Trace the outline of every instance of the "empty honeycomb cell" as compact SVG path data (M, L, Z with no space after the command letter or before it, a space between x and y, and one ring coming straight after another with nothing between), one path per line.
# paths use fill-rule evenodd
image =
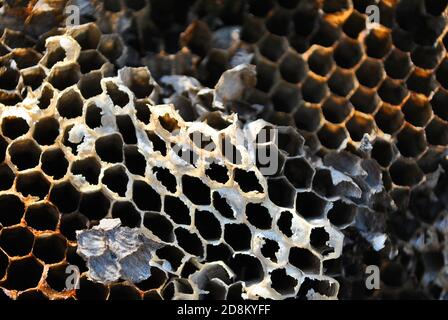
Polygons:
M53 264L65 260L66 244L66 240L59 235L55 234L44 234L36 237L35 242L33 248L33 253L35 257L42 261L46 264Z
M82 95L85 99L88 99L99 95L102 93L101 82L102 75L101 72L90 72L92 73L85 74L81 77L77 85Z
M13 58L17 65L18 69L23 69L31 67L37 65L42 56L39 53L32 49L17 49L13 51Z
M404 116L400 109L393 106L387 104L383 104L375 116L375 120L378 127L385 133L392 134L398 131L402 126L404 122Z
M411 70L412 65L409 54L398 49L393 49L387 57L384 62L384 70L389 77L393 79L403 79L407 77Z
M164 211L175 223L189 225L191 221L189 209L185 203L180 199L176 197L170 196L164 196Z
M28 255L33 247L34 242L34 238L33 233L24 227L18 226L17 227L3 228L0 234L0 246L10 257L23 256Z
M328 86L331 91L335 94L343 97L348 96L351 91L355 88L355 80L353 75L351 71L345 70L340 68L336 68L328 81Z
M289 53L281 60L279 67L280 74L283 79L288 82L293 83L297 83L301 81L306 75L307 68L306 63L300 56L293 53Z
M448 103L448 92L442 88L439 88L435 93L432 98L430 102L431 106L431 108L436 115L440 118L445 121L448 121L448 108L446 107Z
M318 228L314 228L311 230L310 239L310 243L313 248L318 251L321 255L325 255L335 251L334 250L334 249L328 245L328 240L329 242L330 237L327 231L322 227L316 227Z
M278 138L278 148L283 151L287 153L288 156L294 156L298 155L301 151L304 141L303 137L299 133L298 131L293 128L289 126L285 128L278 128L277 132Z
M425 69L432 69L436 67L440 61L444 52L443 44L439 43L434 46L423 46L417 45L414 49L411 54L411 58L414 65L420 68Z
M59 122L55 118L51 117L47 117L39 120L34 126L34 130L33 137L39 145L50 145L54 143L59 134Z
M175 271L181 266L182 260L184 256L183 252L178 248L174 246L170 245L165 245L165 246L161 248L156 251L157 256L161 259L164 259L170 263L173 271Z
M162 215L158 213L152 212L146 212L144 215L143 224L146 228L152 232L152 233L163 241L168 242L173 242L174 240L173 226L171 222L167 218Z
M432 71L428 71L421 69L415 68L407 80L406 83L408 89L414 91L414 92L423 94L429 97L434 90L435 90L436 86L436 82Z
M49 199L58 209L62 213L69 213L75 211L78 207L80 200L81 196L79 191L68 181L62 181L64 182L54 184L51 190Z
M89 219L81 213L77 212L72 212L74 213L66 214L62 215L59 228L62 235L66 237L67 239L72 241L76 240L76 231L83 230L88 227L89 223Z
M291 26L291 18L289 12L286 10L282 10L278 9L269 14L268 16L265 23L267 30L273 34L280 36L287 36L290 30Z
M322 76L326 76L333 68L334 63L332 54L333 52L331 50L322 48L316 48L311 54L308 59L308 66L311 71L318 75Z
M304 280L301 284L298 296L302 296L304 297L310 292L316 292L322 295L325 295L330 297L335 295L337 292L337 288L335 283L327 280L323 280L313 279L307 277Z
M1 163L3 164L0 164L0 191L8 190L12 187L15 177L14 173L10 167L5 163Z
M177 242L181 248L185 250L187 252L198 257L202 257L204 254L204 248L202 243L200 239L196 234L191 232L184 228L178 227L175 231Z
M183 175L182 178L182 188L183 192L188 199L193 203L197 205L209 205L211 202L210 188L205 184L199 178L187 175Z
M119 218L122 225L131 228L135 228L140 227L141 223L141 215L134 206L132 202L126 201L116 201L113 205L111 214L113 218Z
M59 90L63 90L67 88L76 84L80 79L80 73L79 66L75 63L71 63L66 65L53 67L48 78L48 82L55 88Z
M83 192L79 206L79 212L86 216L90 220L100 220L104 218L107 214L109 210L110 206L110 200L100 191L92 191L94 192L84 193Z
M290 248L288 259L291 264L296 267L302 271L306 273L318 273L320 269L320 261L317 256L316 256L309 250L305 248L295 247Z
M22 193L23 196L32 196L37 197L40 199L44 199L47 195L50 187L50 183L40 171L31 171L27 173L23 173L18 175L16 181L16 188L18 192Z
M143 101L134 101L134 105L136 110L136 118L145 124L149 124L150 120L151 112L147 102Z
M298 192L296 198L296 209L297 213L307 219L311 219L318 218L322 217L325 213L327 205L327 201L322 198L313 192L304 192L302 193Z
M333 187L333 182L330 170L326 169L317 169L314 175L312 188L314 192L315 192L323 197L330 198L334 197L336 191L334 185Z
M347 69L353 68L361 60L363 53L359 43L348 38L343 38L337 45L333 53L334 60L339 67Z
M205 171L206 176L210 178L211 180L224 184L229 180L228 169L223 165L222 165L215 163L211 163L207 169Z
M288 113L292 111L297 105L299 101L300 97L300 90L296 86L283 82L281 82L276 85L271 94L271 99L273 103L274 108L276 111Z
M285 175L290 182L295 186L293 187L304 189L308 188L311 184L312 178L314 174L314 171L310 164L303 158L293 158L287 160L285 164Z
M119 131L123 138L124 143L129 144L136 144L137 142L136 132L131 118L127 115L121 115L116 117L116 121Z
M151 274L149 278L140 282L135 284L140 290L147 291L153 289L157 289L161 287L165 284L168 279L167 274L161 269L159 267L151 266L150 270Z
M53 149L48 149L43 152L41 159L41 167L44 173L50 176L54 179L60 179L64 177L67 171L69 163L68 162L63 151L57 147Z
M71 131L74 127L74 125L68 125L64 130L62 143L66 146L70 148L73 155L77 155L78 153L78 147L82 141L78 143L72 143L69 138L70 138L70 133ZM82 140L84 139L83 137Z
M88 127L89 126L92 130L101 126L102 113L102 109L95 105L95 104L91 104L87 107L85 115L85 121Z
M232 208L228 203L225 197L221 196L219 192L214 192L213 195L213 205L216 210L224 217L230 219L235 219L235 214Z
M101 35L101 32L97 25L93 23L86 23L88 24L83 24L74 29L70 30L70 34L78 43L81 47L82 50L96 49L99 43Z
M262 265L257 257L251 255L240 253L236 253L230 260L229 265L231 269L235 272L237 281L244 281L248 285L254 284L259 282L263 280L264 275L264 271Z
M131 173L136 175L145 176L146 166L146 162L145 158L139 151L138 147L134 146L125 146L124 151L125 165L126 167Z
M66 50L60 46L56 46L48 50L46 56L42 62L42 64L48 68L49 69L51 69L56 63L61 62L65 59L66 59Z
M341 30L338 28L334 28L334 25L331 19L320 19L318 25L317 29L314 33L312 39L312 43L325 47L329 47L333 46L336 41L340 38Z
M346 20L345 21L342 28L343 32L348 36L353 39L357 39L359 35L365 28L366 24L366 20L365 16L360 13L362 11L353 10Z
M142 298L136 287L125 283L118 283L116 284L112 284L110 287L109 291L108 300L112 301L131 300L141 300Z
M389 165L393 159L394 155L394 151L392 146L390 142L386 140L382 139L376 139L372 147L371 155L373 159L375 159L381 166L385 167L389 166Z
M80 66L81 73L85 74L90 72L93 71L101 69L103 66L107 61L105 57L100 53L96 50L92 49L93 50L87 50L81 51L77 61Z
M307 102L314 103L319 103L326 97L328 92L328 88L324 80L317 78L319 77L309 75L303 83L301 88L302 94L303 99Z
M130 100L128 94L119 89L118 85L113 82L107 82L106 85L106 92L107 94L110 98L115 106L124 107L128 104Z
M36 230L40 231L51 230L55 231L57 227L59 220L59 213L56 207L51 204L47 202L38 202L40 203L35 203L29 206L26 210L24 218L28 226Z
M175 118L173 118L168 114L164 114L163 116L159 116L158 119L159 122L162 127L163 128L167 131L173 134L176 134L180 129L178 122Z
M111 61L115 61L116 60L121 56L122 56L124 49L124 45L121 38L118 34L105 34L107 35L102 35L98 47L99 52L101 52L105 57Z
M424 152L427 146L426 144L425 133L423 129L418 129L408 124L406 124L401 131L397 134L397 146L401 154L406 157L417 157Z
M322 127L318 132L318 137L321 144L325 147L331 149L338 149L345 142L347 138L347 134L343 126L341 126L329 123L325 123Z
M3 63L5 62L1 63L0 78L0 88L6 90L14 90L17 86L19 82L20 78L20 73L17 69L13 69L10 63Z
M11 261L9 266L6 280L5 287L12 290L25 290L29 288L33 288L37 286L42 276L43 269L43 265L39 262L33 256L30 256L19 259L16 259Z
M16 166L18 170L24 170L32 168L37 167L39 163L39 159L41 154L41 149L33 140L27 139L25 140L21 140L14 142L10 145L8 150L10 157L12 163Z
M268 191L269 197L272 202L278 206L292 208L294 205L294 197L296 192L294 188L285 177L280 177L274 179L272 178L268 180Z
M367 114L371 114L375 112L381 100L378 96L375 90L360 85L355 91L350 98L350 101L354 108L359 111Z
M51 289L61 292L65 290L66 288L67 273L66 272L68 265L67 263L63 263L48 267L48 272L45 280Z
M69 119L78 117L82 115L83 101L81 95L77 92L73 90L68 90L62 94L59 98L56 106L59 113L62 117Z
M71 166L71 170L72 174L76 175L80 175L89 183L93 185L97 185L101 169L101 165L95 157L91 156L80 160L74 161Z
M348 100L342 97L339 97L334 95L330 95L325 101L322 105L322 111L324 116L327 121L337 124L342 122L351 114L352 107Z
M221 236L221 225L219 221L212 212L207 211L203 210L196 210L194 216L194 222L197 229L202 237L207 240L218 240Z
M431 106L426 97L416 94L412 94L406 101L402 108L402 112L403 112L406 120L415 126L423 127L427 124L430 119L432 115Z
M54 93L52 89L48 86L43 86L39 99L38 106L41 109L47 109L49 106L53 97L54 97Z
M29 129L29 126L26 120L22 118L10 116L11 117L6 117L2 119L1 128L3 136L13 140L27 133Z
M256 0L249 0L248 3L249 3L249 7L248 11L254 15L258 17L263 17L267 15L271 10L274 6L274 2L273 0L269 0L261 2Z
M381 62L375 59L367 58L362 63L356 71L356 77L359 83L369 88L373 88L377 86L381 81L383 77L383 66Z
M157 151L161 153L161 155L166 156L167 152L167 149L166 142L160 138L157 134L151 131L146 131L147 136L150 142L152 143L154 151Z
M127 191L127 187L129 179L125 168L121 165L115 165L105 170L102 178L102 182L108 189L122 197L125 197Z
M99 138L95 141L95 148L96 152L102 161L112 163L123 162L123 140L119 134L111 134L109 135L103 136Z
M372 117L359 112L355 112L348 122L346 123L346 127L349 133L352 140L357 141L361 141L365 134L370 134L374 131L375 127L375 123Z
M381 59L387 55L391 49L392 45L392 41L390 31L383 27L371 29L365 39L366 53L369 57Z
M417 165L414 161L410 159L401 158L393 162L389 170L392 180L396 184L400 186L413 186L419 183L423 178L423 174Z
M264 243L261 248L260 251L264 257L269 259L274 262L277 262L277 259L276 252L278 252L280 248L277 242L273 240L267 238L263 238Z
M279 36L271 34L267 34L260 42L258 45L259 50L262 55L268 59L274 62L278 61L285 52L287 48L287 44L285 43L285 39Z
M259 204L253 203L247 203L245 211L246 217L250 224L254 226L259 229L264 229L266 230L271 228L272 222L272 218L270 214L268 209L264 206Z
M133 200L136 205L140 210L151 211L160 211L161 205L161 200L160 196L150 185L143 181L139 180L135 180L133 183L133 191L132 196Z
M444 146L448 144L448 122L444 121L437 117L434 117L433 119L428 125L425 130L426 134L426 138L429 144L435 145L439 145Z
M323 117L321 109L317 105L305 104L297 109L294 115L295 125L296 123L297 128L312 132L316 130L319 126Z
M206 255L207 261L213 262L214 261L222 261L227 262L230 258L233 255L232 250L227 244L223 243L220 243L216 245L212 244L208 244L206 248Z
M258 179L254 171L247 171L237 168L235 168L234 173L234 181L237 182L242 191L246 193L255 191L258 192L263 192L263 188Z
M305 36L311 34L316 27L318 22L319 14L319 8L317 3L310 3L306 2L308 3L303 3L299 5L293 15L294 29L296 33Z
M276 269L272 271L270 275L271 285L272 288L281 294L286 295L294 293L294 288L297 286L298 282L295 278L287 274L285 269L283 268L281 269Z

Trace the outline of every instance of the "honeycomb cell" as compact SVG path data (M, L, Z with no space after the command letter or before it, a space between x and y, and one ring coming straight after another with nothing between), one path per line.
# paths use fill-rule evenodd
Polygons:
M300 90L294 85L283 82L280 82L274 87L271 95L271 99L275 110L281 112L290 113L297 105L299 101L300 97Z
M412 66L409 54L398 49L393 49L387 57L384 62L384 70L389 77L393 79L404 79L408 75L411 70Z
M435 94L433 96L430 102L431 106L431 108L435 114L443 120L448 122L448 108L446 108L446 106L448 102L448 94L443 88L439 88Z
M69 213L75 211L78 207L81 197L80 193L68 180L63 182L59 183L53 185L51 190L49 199L58 209L62 213Z
M39 159L41 154L41 149L33 140L28 139L24 140L14 141L9 147L8 151L10 156L11 161L20 171L37 167L39 163Z
M66 214L62 215L59 228L62 235L66 237L67 239L72 241L76 240L76 231L85 229L89 224L89 219L81 213L77 212L72 212L74 213Z
M128 174L125 168L121 165L117 165L110 167L103 172L102 182L108 189L122 197L125 197L129 180Z
M92 191L94 192L83 193L79 205L79 212L86 216L90 220L100 220L106 216L109 210L110 206L110 200L104 195L102 191Z
M351 103L356 110L368 114L373 114L377 109L381 100L380 99L375 90L367 88L361 85L355 90L355 91L350 98Z
M224 217L230 219L235 219L235 214L232 208L228 203L225 197L221 196L219 192L214 192L213 195L213 205L216 210Z
M399 130L402 126L404 122L404 116L401 111L397 108L393 106L387 104L383 104L375 116L375 120L378 127L384 132L389 134L393 134Z
M240 253L236 253L230 260L229 265L231 269L235 272L237 281L244 281L248 285L257 283L263 280L264 274L263 268L259 260L255 257L251 255Z
M432 118L434 119L428 124L429 125L425 128L426 138L429 144L436 145L440 145L444 146L448 144L448 122L444 121L437 117Z
M106 92L107 94L110 98L115 106L118 106L122 108L126 106L129 102L130 100L128 94L119 89L118 85L112 82L107 82L106 85Z
M334 60L338 66L342 68L349 69L353 68L361 60L363 53L359 43L348 38L343 38L337 45L335 49L333 54Z
M191 232L184 228L180 227L178 227L175 231L176 239L179 246L187 252L193 255L198 257L202 257L204 254L204 248L202 243L200 239L196 234Z
M306 273L315 273L319 272L320 266L320 261L310 250L303 248L296 247L292 247L289 252L288 261L295 267Z
M390 32L385 28L376 28L370 30L369 34L365 37L366 54L370 57L378 59L381 59L387 55L391 49L392 45L392 41Z
M5 286L6 288L14 290L25 290L29 288L33 288L37 286L42 276L43 267L33 256L29 256L20 259L12 260L9 266Z
M414 92L423 94L429 97L436 88L436 82L434 76L432 72L421 69L415 68L408 78L406 82L407 88Z
M285 269L281 269L277 269L272 271L270 275L271 283L271 287L275 290L281 294L286 295L294 293L294 288L297 286L298 282L295 278L287 274Z
M191 222L190 211L186 204L180 199L176 197L168 195L164 197L164 211L175 223L180 224L189 225Z
M265 57L270 60L274 62L278 61L281 56L286 52L287 45L282 37L273 34L269 34L262 39L258 45L260 53Z
M42 200L47 197L50 187L50 183L43 174L39 171L31 171L26 173L22 173L17 176L16 183L16 188L18 192L22 193L23 196L32 196L37 197Z
M28 255L33 247L34 242L34 238L33 233L26 228L21 226L15 226L17 227L2 228L0 235L0 247L11 257L17 257L24 256Z
M59 213L56 207L51 204L47 202L43 202L39 203L35 203L29 206L26 210L24 218L28 226L36 230L41 231L51 230L55 231L58 225L59 221Z
M406 121L407 121L415 126L423 127L427 124L430 119L432 115L431 106L425 97L421 95L412 94L402 107L402 111L405 117Z
M406 157L417 157L424 152L427 146L425 136L424 130L420 129L420 130L408 124L406 124L401 131L397 134L397 146L401 154Z
M101 165L95 157L88 157L83 159L72 162L71 169L72 174L81 176L89 183L93 185L97 185L101 169Z
M325 82L315 76L311 76L309 75L303 83L301 88L302 94L303 99L307 102L314 103L319 103L324 99L328 92L328 88Z
M412 186L418 184L422 180L423 174L417 165L414 161L410 159L400 158L394 162L391 166L389 170L392 180L394 183L400 186Z
M264 229L266 230L271 228L272 220L272 218L270 214L268 209L264 206L259 204L253 203L249 203L246 205L246 209L245 211L246 217L250 224L254 226L259 229Z
M367 58L362 63L356 71L356 77L359 83L368 88L373 88L377 86L381 81L383 77L383 66L381 62L375 59Z
M325 123L323 127L317 132L320 143L325 147L331 149L338 149L345 142L347 138L347 134L343 126L340 126L329 123Z
M97 72L93 72L86 74L84 74L80 79L77 85L82 95L85 99L88 99L99 95L102 93L101 82L102 75L100 71L95 71ZM87 118L87 114L86 112L86 116Z
M42 261L46 264L52 264L60 262L65 259L66 245L66 240L59 235L55 234L44 234L36 237L35 242L33 248L33 253L35 257Z
M101 69L103 66L107 61L105 57L100 53L96 50L92 49L88 50L81 51L77 61L80 67L81 72L82 74L86 74L93 71Z
M142 218L140 214L135 207L132 202L126 201L117 201L113 204L111 213L113 218L119 218L123 226L128 226L126 227L133 228L140 227Z
M330 95L325 101L322 105L322 111L325 118L328 121L336 124L341 123L350 115L352 108L351 104L344 98L333 95Z
M389 166L389 165L393 159L394 155L394 151L392 146L391 143L386 140L382 139L378 139L374 142L371 153L372 158L376 160L381 166L385 167Z
M346 123L346 127L349 133L352 140L357 141L361 141L365 134L370 134L374 131L375 127L375 123L372 117L359 112L355 112L348 122Z
M194 216L194 222L197 229L202 237L207 240L218 240L221 236L221 225L219 221L213 213L208 211L202 210L196 210Z
M321 109L317 105L305 104L298 108L294 115L295 124L298 129L307 130L305 131L313 132L318 129L321 123L323 117Z
M157 255L160 259L164 259L170 263L173 271L176 271L180 266L184 257L184 255L182 251L176 247L171 245L167 245L155 251Z
M43 172L54 179L60 179L64 177L67 171L69 163L65 156L64 152L58 148L51 148L53 149L48 149L43 152L41 158L41 168Z
M328 203L322 198L317 195L313 192L298 192L296 198L296 209L297 213L307 219L311 219L318 218L322 217L325 213L326 208Z
M206 176L210 178L210 179L219 183L224 184L229 180L228 169L223 165L222 165L215 163L211 163L207 169L205 171Z
M353 39L357 39L360 33L365 29L366 21L365 16L360 13L365 11L361 11L353 10L349 16L345 21L342 28L345 34L351 38Z
M124 155L125 165L126 167L131 173L136 175L145 176L146 166L146 162L145 158L140 152L137 146L125 146L124 149Z
M48 82L55 88L59 90L63 90L67 88L76 84L80 79L80 70L79 66L75 63L72 63L61 66L57 66L53 67L48 77ZM74 111L66 110L70 115Z
M120 135L116 134L111 134L109 135L103 136L99 138L95 141L95 148L96 152L102 161L112 163L123 162L123 141Z
M292 208L294 204L295 189L294 188L285 177L280 177L274 179L272 178L268 180L268 191L269 197L272 202L278 206L283 207Z
M0 163L0 191L4 191L10 189L13 185L13 184L15 177L14 173L11 169L6 163L2 163L1 165Z
M144 215L143 224L146 228L152 232L152 233L163 241L168 242L173 242L174 240L173 226L171 222L167 218L160 214L153 212L146 212Z
M301 81L305 77L307 69L305 61L298 55L292 53L288 53L282 60L279 66L280 76L286 81L292 83L297 83Z
M177 187L177 182L176 177L172 174L171 174L169 169L160 167L153 167L152 171L153 171L157 179L168 191L172 193L176 193Z
M18 117L13 117L9 116L11 117L6 117L2 119L1 128L3 136L13 140L21 136L26 134L29 130L29 126L26 120L22 118Z

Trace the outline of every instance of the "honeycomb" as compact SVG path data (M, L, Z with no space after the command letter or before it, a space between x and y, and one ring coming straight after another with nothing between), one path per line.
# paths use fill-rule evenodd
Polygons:
M240 0L236 1L190 0L181 2L152 0L74 0L45 3L7 2L1 15L0 74L0 215L0 286L9 298L82 299L209 299L360 298L364 299L447 298L447 171L448 117L444 108L448 96L446 1L352 0ZM381 289L373 291L365 289L365 268L371 264L381 267ZM82 271L79 290L65 289L65 268L72 263ZM63 8L70 5L81 7L81 26L64 27ZM125 250L113 240L115 234L126 234L133 239L121 261L110 257L110 250ZM268 174L259 154L275 154L276 171ZM367 11L372 4L379 9L379 23L371 23ZM104 251L96 252L88 244L100 237ZM271 138L260 134L267 130L276 132ZM131 259L135 265L131 273L126 262ZM111 274L100 271L113 264ZM150 262L142 267L139 258Z

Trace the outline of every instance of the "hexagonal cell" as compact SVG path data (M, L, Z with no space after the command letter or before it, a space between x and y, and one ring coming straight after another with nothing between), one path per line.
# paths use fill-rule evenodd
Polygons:
M389 166L389 165L393 159L394 155L394 151L392 145L389 141L381 139L376 139L373 145L371 153L372 158L376 160L381 166L385 167Z
M20 48L22 49L17 49L13 50L12 54L13 58L17 65L18 69L23 69L31 67L37 65L42 56L41 54L30 48Z
M424 152L427 147L425 136L425 133L423 129L418 129L413 126L409 124L406 124L401 131L397 134L397 142L396 144L401 154L406 157L417 157Z
M232 255L232 250L227 244L223 243L220 243L216 245L210 244L207 245L206 252L207 261L213 262L214 261L224 261L226 264Z
M338 291L338 288L335 282L331 282L327 280L319 280L312 278L305 278L303 282L301 283L299 293L298 291L298 296L302 297L306 297L309 292L319 293L319 294L331 297L336 295Z
M75 211L78 207L81 196L79 191L68 181L66 181L53 185L51 190L49 199L58 209L62 213L69 213Z
M421 95L415 94L411 94L409 98L406 101L402 108L402 112L403 112L406 120L415 126L424 127L428 122L432 116L431 107L426 97Z
M79 66L75 63L71 63L66 65L54 67L51 71L48 77L48 82L55 88L62 91L62 90L76 84L79 80L81 75Z
M378 96L376 90L364 87L365 86L360 85L355 91L350 98L350 101L356 110L367 114L371 114L375 112L381 100Z
M362 63L356 71L356 76L359 83L367 87L372 88L376 87L381 81L383 77L383 66L381 62L375 59L367 58Z
M314 103L319 103L324 99L328 92L328 88L325 81L322 79L320 79L316 76L309 75L306 79L302 84L301 90L303 99L307 102Z
M194 222L196 227L202 237L207 240L216 240L220 239L222 230L221 229L221 225L219 221L212 212L207 211L203 210L195 210Z
M54 91L48 86L44 85L44 87L42 88L38 104L38 107L41 109L47 109L50 104L52 99L54 96Z
M321 123L323 117L321 109L318 105L314 105L305 103L297 109L294 115L295 124L298 129L307 130L305 131L313 132L318 129L318 128Z
M332 69L334 64L333 57L333 51L328 49L320 48L316 48L311 54L308 59L308 63L309 69L318 75L322 76L326 76Z
M314 34L311 40L313 44L320 45L324 47L330 47L334 45L334 44L340 37L341 32L340 28L335 28L333 22L329 19L320 19L317 30Z
M25 220L28 226L34 229L39 231L52 230L56 230L59 220L59 213L56 207L50 203L46 202L41 202L39 203L34 203L28 207L25 213Z
M91 49L93 50L89 50L81 51L77 61L80 66L81 73L86 74L92 71L98 70L102 68L104 64L108 63L107 62L106 58L100 53L95 49Z
M65 255L66 249L67 244L65 239L59 235L55 234L44 234L36 237L34 246L33 251L34 256L41 260L46 264L53 264L61 261L65 259Z
M347 138L347 134L343 126L331 124L332 123L325 123L323 127L318 131L318 137L321 144L325 147L331 149L338 149L345 142Z
M33 233L26 228L21 226L13 227L3 228L0 233L0 246L10 257L23 256L28 255L33 247L34 239Z
M133 300L141 300L142 298L136 287L128 284L122 283L111 284L108 299L110 301L121 301L126 300L124 301Z
M161 197L150 185L143 181L139 180L135 180L133 184L133 189L132 198L137 207L141 210L148 211L160 211L161 207Z
M69 240L74 241L77 239L76 235L76 231L83 230L87 228L89 224L89 219L81 213L77 212L72 212L74 213L66 214L62 215L60 223L60 230L61 234Z
M139 211L138 212L133 203L128 201L116 201L113 205L111 214L113 218L119 218L123 226L128 226L126 227L133 228L140 227L141 223L141 215Z
M108 189L122 197L125 197L127 191L127 187L129 179L128 174L124 166L120 165L115 165L105 170L103 175L102 182Z
M427 96L430 96L432 92L436 89L437 85L433 72L434 71L429 71L421 69L415 68L408 78L406 82L407 88L417 93L423 94Z
M283 79L291 83L297 83L301 81L306 75L307 68L306 63L299 55L293 53L289 53L281 60L279 68L280 74Z
M101 118L102 120L102 109L92 103L87 107L85 115L85 121L88 126L92 129L96 129L102 125Z
M273 89L271 94L271 98L274 108L276 111L289 113L297 106L300 98L300 92L299 88L294 85L284 82L279 82Z
M366 20L365 16L360 13L365 11L361 11L353 10L352 12L345 21L342 28L345 34L351 38L353 39L357 39L359 35L365 28L366 24Z
M289 126L287 127L277 127L278 141L278 148L283 151L289 156L295 156L304 151L302 150L304 142L304 139L297 130Z
M100 42L98 46L98 49L108 60L113 61L117 60L123 53L124 49L124 45L121 38L118 34L106 34L101 36Z
M268 209L264 206L260 204L256 203L248 203L246 206L245 213L246 217L250 224L256 227L256 228L266 230L271 229L272 222L272 218L270 214Z
M347 121L346 127L350 135L352 140L357 141L361 141L365 133L370 135L375 128L375 123L373 117L359 112L355 112L348 122Z
M130 99L127 93L119 89L118 85L113 82L110 81L106 83L106 92L107 94L110 98L115 106L124 107L129 103Z
M26 140L22 140L14 142L10 145L8 150L12 163L16 166L19 171L24 170L32 168L37 167L39 163L39 159L41 154L41 149L33 140L27 139Z
M34 196L43 199L47 196L50 187L50 183L40 171L31 171L31 172L19 174L16 180L16 188L18 192L22 193L23 196Z
M149 72L146 68L127 68L122 71L120 75L122 79L124 84L132 91L137 99L142 99L150 96L154 88L151 82L151 76Z
M392 41L390 31L383 27L379 28L371 29L369 33L365 38L366 54L370 57L374 58L381 59L387 55L391 49L392 45Z
M408 159L404 158L400 158L394 162L391 166L389 170L392 180L396 185L403 186L412 186L418 184L423 178L423 174L418 166L413 159Z
M267 30L273 34L280 36L287 36L290 30L291 24L291 19L290 15L287 11L279 10L275 10L269 14L265 23Z
M37 287L38 284L42 276L43 267L33 256L30 256L19 259L12 260L8 269L8 275L7 273L6 283L4 284L5 288L13 290L18 290L22 291L31 288Z
M68 90L61 95L58 100L56 108L61 116L70 119L78 117L82 115L83 103L82 97L79 93L74 90Z
M59 134L59 122L55 118L51 117L46 117L40 119L34 126L34 130L33 137L39 145L50 145L54 143Z
M250 255L241 253L237 253L233 256L232 256L229 262L229 267L233 270L236 275L236 281L244 281L248 285L254 284L260 282L264 277L264 273L263 268L260 262L257 257Z
M220 165L216 163L211 163L207 169L206 168L205 173L210 179L219 183L225 184L229 179L228 170L224 165Z
M431 46L425 46L417 45L413 50L411 54L411 58L414 65L420 68L425 69L432 69L436 67L440 61L444 52L443 46L440 42L435 45Z
M292 208L294 204L295 189L288 181L285 177L280 177L278 178L270 178L268 181L268 192L270 200L278 206ZM294 162L290 162L291 165Z
M283 55L287 48L287 45L284 38L272 34L268 34L268 35L264 37L258 45L261 54L268 59L275 62Z
M348 117L351 112L352 107L348 100L342 97L339 97L334 95L330 95L325 101L322 106L322 111L324 116L327 121L337 124L342 122Z
M448 92L442 88L439 88L433 96L430 102L431 104L432 109L435 114L443 120L448 121L448 107L447 109L448 101Z
M109 135L103 136L99 138L95 141L95 148L96 152L101 159L103 161L111 163L123 162L123 140L119 134L111 134Z
M90 220L100 220L104 218L107 214L109 210L110 206L110 200L100 191L95 191L93 192L83 193L81 199L79 207L79 212L86 216Z
M96 96L102 93L101 82L102 76L101 72L97 71L99 72L91 72L82 76L77 85L83 97L86 99ZM87 118L87 113L86 116Z
M285 1L277 1L280 5L288 8L292 8L293 4L296 9L293 16L294 28L295 32L303 36L306 36L312 33L315 28L317 21L319 17L318 6L316 5L301 5L297 6L297 1L292 0L292 1L287 0ZM282 2L287 2L288 6L283 5Z
M389 134L393 134L401 128L404 122L404 116L399 108L387 104L383 104L375 116L375 120L378 127L384 132Z
M334 252L334 248L330 247L328 243L330 236L324 227L316 227L311 230L310 239L310 243L313 248L319 252L323 256L328 254Z
M225 197L221 196L220 192L215 191L214 193L213 191L213 205L216 210L224 217L230 219L235 219L235 213L232 208L228 203Z
M182 178L182 188L183 192L188 199L193 203L197 205L207 205L211 203L210 189L207 185L203 183L201 179L192 176L184 175Z
M0 164L0 191L2 191L10 189L13 185L14 179L15 179L15 175L11 168L5 163L1 163L3 164Z
M353 222L356 215L357 210L355 205L346 202L342 200L338 200L333 203L332 208L327 212L327 217L332 224L339 228L343 228L349 225Z
M53 179L60 179L64 177L67 171L68 167L68 162L63 151L57 147L52 149L48 149L43 152L41 159L41 167L44 172L49 176L53 177Z
M160 259L164 259L168 261L171 265L174 272L181 266L182 260L183 259L185 255L184 254L181 250L174 246L170 245L165 245L165 246L161 248L156 251L156 254Z
M246 171L242 169L236 168L235 167L234 174L234 181L238 184L242 191L246 193L251 192L263 192L263 188L259 181L257 176L254 171ZM184 192L185 194L185 190L184 188Z
M249 15L245 18L243 22L241 27L240 38L244 41L248 43L253 44L257 42L263 35L266 31L264 21L256 17L256 13L255 16Z
M196 233L191 232L187 229L181 227L177 227L175 231L176 239L179 246L187 252L195 256L200 257L204 256L204 248L202 242Z
M29 129L29 126L25 119L18 117L13 116L9 116L2 119L1 128L3 136L7 137L12 140L13 140L27 133Z
M144 214L143 225L160 239L165 242L173 242L174 240L173 226L171 222L167 218L162 215L158 213L152 212L147 212Z
M327 201L322 198L313 192L298 192L296 198L296 209L297 213L304 217L306 219L311 219L323 217L325 213L327 205Z
M428 142L429 143L433 145L440 145L444 146L448 144L448 123L437 117L434 117L433 119L428 125L425 130L426 132L426 138Z
M60 264L54 265L49 267L46 279L47 284L51 287L50 288L56 291L62 292L66 289L66 285L67 275L66 271L69 265L66 263L62 263Z
M363 53L361 47L358 42L348 38L342 38L339 42L334 51L333 56L335 61L338 66L342 68L349 69L353 68L361 60Z
M294 289L297 285L298 284L298 280L291 276L287 274L285 269L283 268L281 269L276 269L271 272L270 276L271 282L271 286L274 290L283 295L293 294L294 293Z
M404 79L409 73L411 71L412 65L409 54L398 49L393 49L384 62L384 69L386 73L390 78L395 79Z
M154 151L157 151L161 153L161 155L166 156L167 152L167 149L166 142L160 138L157 134L151 131L146 131L146 132L148 139L152 144Z
M95 157L91 156L83 159L77 160L72 163L70 171L71 171L73 175L80 175L89 183L93 185L97 185L101 169L101 165Z
M151 266L150 270L151 274L149 278L140 282L135 284L140 290L145 291L161 288L166 282L168 279L168 277L165 271L164 271L158 267Z
M125 165L128 170L133 174L143 176L145 176L146 166L146 161L145 157L141 154L137 146L125 146L124 151Z
M309 250L305 248L295 247L290 248L288 259L290 264L297 268L306 273L319 273L320 269L320 261L317 256L316 256Z
M177 197L171 196L164 196L164 211L175 223L189 225L191 221L189 210L187 206L182 200Z

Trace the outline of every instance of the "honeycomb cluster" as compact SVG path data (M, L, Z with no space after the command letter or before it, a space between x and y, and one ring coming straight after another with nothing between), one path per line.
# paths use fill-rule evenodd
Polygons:
M447 172L448 116L447 3L443 0L98 0L55 1L7 1L0 16L0 174L0 286L0 294L13 298L123 298L130 299L337 298L448 298ZM111 217L120 221L112 232L131 232L151 241L150 267L138 271L145 281L105 280L94 276L97 256L77 243L81 234L94 237ZM76 264L82 273L80 290L65 290L66 266ZM381 268L381 290L366 290L365 271L370 264ZM64 8L80 7L80 26L65 27ZM274 155L276 169L269 173L261 155ZM372 22L372 8L378 10L379 21Z

